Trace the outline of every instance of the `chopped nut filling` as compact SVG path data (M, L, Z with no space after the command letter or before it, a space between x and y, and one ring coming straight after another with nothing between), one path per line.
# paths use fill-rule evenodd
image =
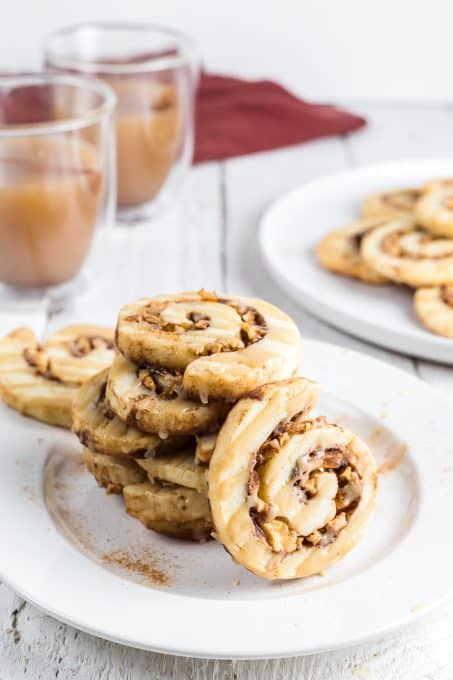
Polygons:
M163 399L174 399L183 394L183 378L182 373L176 370L152 366L148 366L138 369L138 376L143 386Z
M444 303L449 306L453 308L453 286L442 286L440 292L441 298Z
M28 365L36 370L36 373L48 379L53 379L53 377L50 373L50 362L42 348L38 345L31 347L26 347L23 351L23 356Z
M303 547L324 546L332 543L347 524L349 516L356 508L361 498L363 484L359 473L349 460L347 450L340 448L328 448L321 450L314 450L298 459L291 477L293 488L298 500L302 504L308 503L320 490L319 485L323 475L334 472L337 478L338 489L334 498L336 510L336 515L322 527L314 531L308 536L298 535L290 521L278 516L278 508L259 497L260 485L260 468L277 453L295 435L304 433L315 428L322 428L326 423L326 419L322 417L304 421L304 414L300 413L290 420L280 422L267 440L256 453L250 470L247 489L249 512L258 535L267 542L274 552L292 552Z
M31 367L35 369L37 374L49 380L60 381L60 379L52 373L52 367L50 358L48 357L44 348L39 345L31 347L26 347L23 351L23 356L25 360ZM80 358L85 356L95 349L99 348L114 349L113 343L100 336L81 336L74 339L69 345L68 349L70 354L76 358Z
M262 523L262 529L270 546L274 552L284 552L288 553L293 552L297 549L297 533L292 529L283 521L279 519L274 519L274 520Z
M115 416L108 403L106 397L106 389L107 383L105 381L100 390L96 406L100 413L105 417L111 421Z
M86 356L92 351L98 349L106 349L113 350L114 348L113 342L101 336L94 336L80 335L71 342L69 346L69 352L75 357L80 358Z

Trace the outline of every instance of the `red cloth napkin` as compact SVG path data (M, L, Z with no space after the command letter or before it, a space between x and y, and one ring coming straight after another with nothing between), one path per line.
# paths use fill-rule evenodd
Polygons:
M360 128L366 124L365 119L329 105L309 103L296 97L281 86L271 81L246 81L236 78L202 73L196 99L194 163L224 159L301 143L316 138L350 132Z

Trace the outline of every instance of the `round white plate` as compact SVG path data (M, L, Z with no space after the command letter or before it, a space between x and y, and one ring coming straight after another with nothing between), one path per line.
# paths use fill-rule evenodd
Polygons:
M273 204L263 217L260 229L260 244L266 265L282 287L302 306L323 320L361 338L400 352L440 362L453 364L453 340L434 335L420 324L413 311L411 290L396 286L373 286L325 271L316 261L315 249L318 242L327 232L357 218L363 198L374 192L417 185L434 178L453 176L453 160L442 159L386 163L354 169L312 181L286 195Z
M453 426L450 404L424 383L402 371L358 353L317 342L306 342L302 372L323 383L324 392L316 412L353 429L371 445L381 468L377 510L363 541L348 556L321 575L293 582L266 583L235 564L218 543L188 544L156 535L125 514L120 497L104 495L80 462L80 448L73 435L28 420L2 406L0 410L0 576L25 598L57 618L87 632L128 645L167 653L220 658L254 658L299 655L351 645L380 635L410 621L445 598L453 588L453 548L450 540L453 481Z

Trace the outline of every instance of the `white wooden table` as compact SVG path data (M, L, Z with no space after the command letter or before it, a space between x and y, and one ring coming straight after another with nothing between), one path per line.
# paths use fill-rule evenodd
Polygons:
M260 154L226 162L206 164L193 169L184 203L183 220L169 219L163 226L150 226L145 243L138 230L119 228L111 237L104 264L97 275L104 281L84 296L71 308L52 315L41 310L16 321L31 322L40 331L52 330L72 319L114 323L115 312L123 303L141 295L203 287L265 297L286 309L297 321L304 337L317 338L357 349L392 363L453 394L453 369L391 353L348 336L318 321L290 302L264 271L258 254L255 235L258 219L266 206L281 194L311 178L359 164L396 159L449 156L453 155L453 109L450 105L433 106L357 101L348 104L369 119L369 126L365 130L350 136L332 138L270 153ZM242 679L247 678L303 678L307 680L397 680L451 680L453 676L453 601L393 636L351 649L302 658L252 662L236 661L205 661L174 657L138 651L96 639L51 619L15 595L7 586L2 584L0 590L0 680L66 678L113 680L140 680L144 678Z

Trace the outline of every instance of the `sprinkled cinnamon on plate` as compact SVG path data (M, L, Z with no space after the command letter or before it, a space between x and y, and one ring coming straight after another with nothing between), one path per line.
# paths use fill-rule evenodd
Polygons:
M373 445L377 445L383 437L385 432L385 430L381 427L375 427L370 435L367 439L367 443L371 446Z
M401 446L397 447L393 450L391 450L389 454L379 466L378 469L378 474L386 474L394 471L403 461L408 452L409 448L407 444L402 444Z
M150 553L146 552L139 557L135 557L125 550L116 550L102 555L102 561L110 565L115 565L120 567L142 577L150 585L156 585L167 586L171 584L170 576L159 568L157 560Z

